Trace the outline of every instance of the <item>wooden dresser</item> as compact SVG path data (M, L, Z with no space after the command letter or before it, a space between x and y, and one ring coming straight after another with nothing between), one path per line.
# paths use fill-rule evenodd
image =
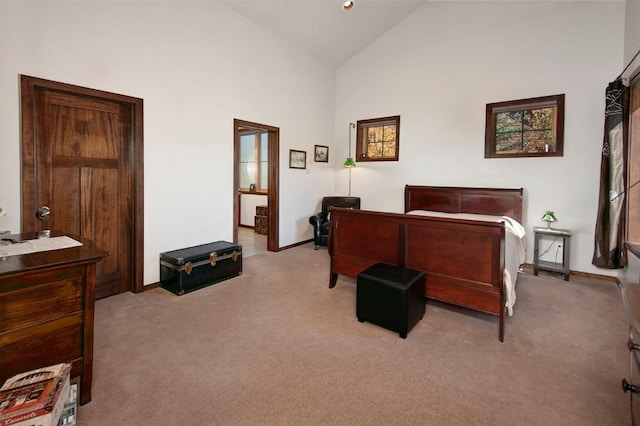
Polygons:
M640 311L640 253L634 248L627 245L629 258L629 263L622 276L620 285L621 289L623 302L629 322L629 338L627 344L629 351L629 368L628 377L622 379L622 388L624 392L628 392L630 396L630 401L632 425L639 424L640 420Z
M101 250L90 240L72 235L67 235L84 245L77 247L4 257L0 257L0 383L18 373L62 362L72 363L71 377L80 379L80 403L85 404L91 400L91 391L93 356L94 300L96 263L109 254ZM23 234L9 236L17 241L37 238L37 234ZM64 235L53 232L51 236Z

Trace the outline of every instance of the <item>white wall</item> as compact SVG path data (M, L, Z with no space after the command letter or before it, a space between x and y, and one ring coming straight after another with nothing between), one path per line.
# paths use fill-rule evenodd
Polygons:
M20 230L20 190L19 73L144 98L145 132L145 284L157 282L159 252L232 237L233 117L280 127L280 246L312 238L307 216L318 210L321 196L347 193L348 172L340 167L347 153L349 121L398 114L402 115L399 163L361 164L353 171L352 194L362 196L363 208L401 212L404 184L525 187L524 224L530 231L547 208L556 211L560 226L573 229L572 270L610 274L591 265L606 84L621 72L621 63L638 48L638 0L627 1L626 32L624 2L430 2L338 69L334 88L334 72L323 63L214 2L101 2L0 0L0 147L0 203L9 213L0 219L0 229ZM544 159L483 159L485 103L559 93L566 93L565 157ZM307 150L308 170L288 169L288 149ZM312 163L314 144L331 146L329 163ZM532 261L532 244L529 240L528 262Z
M267 195L249 194L242 194L240 204L240 224L249 226L254 228L255 222L254 220L256 215L256 206L267 206L268 204Z
M546 210L554 210L559 220L556 226L573 230L571 269L614 276L616 271L598 269L591 265L598 192L605 87L620 73L623 56L625 3L620 2L429 2L340 67L337 72L335 129L338 156L346 156L349 121L401 114L400 162L360 163L353 172L352 195L362 196L362 208L401 212L403 208L403 189L405 184L488 187L524 187L524 225L532 234L532 227L544 225L540 219ZM566 93L564 157L554 158L484 159L485 107L487 103L557 94ZM348 172L337 169L337 188L346 193ZM529 238L527 262L532 262L533 238Z
M625 17L625 28L624 51L624 66L628 65L640 48L640 0L626 0ZM640 69L640 57L635 59L624 76L630 76L634 75L636 70Z
M233 210L233 118L280 127L280 245L285 246L313 237L307 217L315 212L321 196L333 193L334 171L332 166L311 164L306 171L288 168L288 149L304 150L311 156L314 144L327 145L332 138L334 94L334 74L330 67L215 2L155 2L107 1L103 2L0 0L0 167L0 205L6 208L7 216L0 218L0 228L20 232L20 164L19 75L23 74L138 97L144 99L145 245L144 284L158 282L158 256L160 252L218 240L232 239Z

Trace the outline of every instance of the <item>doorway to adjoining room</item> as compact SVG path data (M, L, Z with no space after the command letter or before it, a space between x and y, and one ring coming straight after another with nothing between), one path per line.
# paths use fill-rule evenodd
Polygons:
M249 254L255 254L265 250L272 251L279 251L278 224L279 210L278 199L279 177L279 129L272 126L234 119L234 241L242 245L245 258Z

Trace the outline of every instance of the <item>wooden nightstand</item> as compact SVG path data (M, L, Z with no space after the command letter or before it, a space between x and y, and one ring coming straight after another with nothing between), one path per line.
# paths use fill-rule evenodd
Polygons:
M534 261L534 275L538 275L539 270L543 270L563 273L565 282L569 280L570 272L570 244L571 230L540 227L534 227ZM560 238L562 239L562 262L556 262L544 261L539 259L540 255L539 250L541 236L554 237L555 239Z

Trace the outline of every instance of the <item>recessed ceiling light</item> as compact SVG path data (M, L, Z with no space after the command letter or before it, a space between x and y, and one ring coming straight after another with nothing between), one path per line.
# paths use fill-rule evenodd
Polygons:
M348 11L352 9L353 8L355 4L354 1L345 1L342 7L344 11Z

